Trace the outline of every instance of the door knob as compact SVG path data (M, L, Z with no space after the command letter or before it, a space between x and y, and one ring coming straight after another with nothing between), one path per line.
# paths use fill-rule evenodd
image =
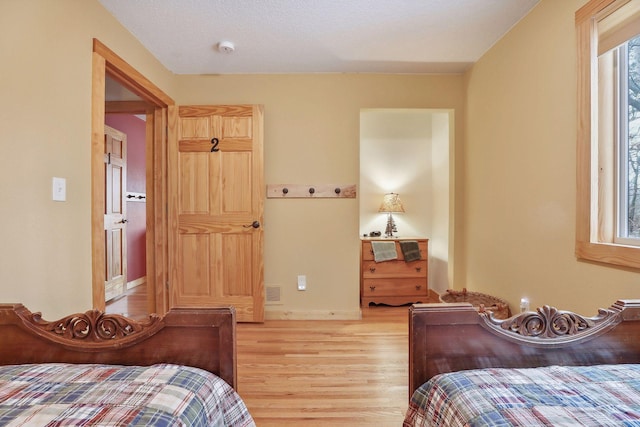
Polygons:
M243 225L244 228L248 228L252 227L256 229L260 227L260 222L256 220L257 221L253 221L250 225Z
M123 218L124 219L122 219L119 221L114 224L123 224L127 222L128 222L128 220Z

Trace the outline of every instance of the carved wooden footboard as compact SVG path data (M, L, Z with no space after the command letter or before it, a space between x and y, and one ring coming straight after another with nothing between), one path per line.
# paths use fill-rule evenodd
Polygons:
M640 363L640 300L619 300L608 309L600 309L596 316L588 317L546 306L539 308L534 312L523 313L504 320L493 319L490 312L479 313L468 303L413 305L409 311L409 398L418 387L436 374L470 369L494 367L519 368L556 365L589 365L619 363Z
M163 318L152 314L146 321L136 321L119 315L107 314L94 310L71 315L55 321L44 321L39 313L33 313L21 304L0 304L0 365L55 362L70 363L91 363L146 366L159 363L169 363L197 367L214 373L236 388L236 357L235 312L233 308L197 308L171 309Z

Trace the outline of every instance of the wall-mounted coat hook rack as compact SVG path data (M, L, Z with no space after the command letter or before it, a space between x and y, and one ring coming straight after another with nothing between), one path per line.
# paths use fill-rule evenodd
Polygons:
M317 185L287 184L271 184L267 186L267 197L270 198L356 198L356 184L344 185L333 185L329 184Z

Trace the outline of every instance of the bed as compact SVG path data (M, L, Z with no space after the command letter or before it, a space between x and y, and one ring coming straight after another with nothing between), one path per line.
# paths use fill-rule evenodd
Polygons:
M607 309L600 309L594 317L588 317L546 306L502 320L495 319L490 312L478 312L468 303L414 305L409 310L409 405L403 426L560 426L607 426L640 426L640 300L619 300Z
M147 320L137 321L118 315L93 310L68 316L55 321L45 321L39 313L33 313L21 304L0 304L0 425L25 426L65 426L86 425L119 426L127 425L184 426L255 426L254 422L244 403L235 390L237 384L236 373L235 312L232 308L194 308L172 309L164 316L150 315Z

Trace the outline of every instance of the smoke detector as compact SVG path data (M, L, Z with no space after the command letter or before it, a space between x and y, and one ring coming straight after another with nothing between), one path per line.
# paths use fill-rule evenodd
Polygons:
M234 52L235 48L233 43L229 41L222 41L218 43L218 51L222 53L230 53Z

